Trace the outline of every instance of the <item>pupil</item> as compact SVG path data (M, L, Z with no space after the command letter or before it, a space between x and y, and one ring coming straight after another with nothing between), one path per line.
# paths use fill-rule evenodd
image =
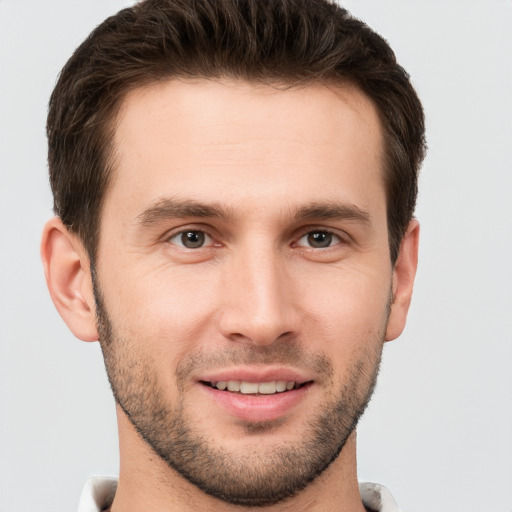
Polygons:
M205 234L199 231L190 231L182 234L182 242L185 247L190 248L196 248L201 247L204 243Z
M330 246L332 239L332 234L327 232L313 232L308 235L308 242L312 247L321 248Z

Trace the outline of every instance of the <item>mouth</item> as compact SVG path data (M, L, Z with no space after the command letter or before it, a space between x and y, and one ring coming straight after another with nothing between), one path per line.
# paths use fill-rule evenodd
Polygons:
M216 371L199 377L196 382L207 399L207 403L214 404L215 408L220 407L222 421L231 421L230 418L244 422L266 422L289 417L309 404L312 396L314 396L315 381L299 371L290 368L273 366L264 368L248 367L230 368Z
M278 380L273 380L265 382L254 382L239 380L229 380L225 381L200 381L201 384L220 391L244 395L272 395L280 393L284 393L299 389L311 383L311 381L300 383L296 381Z

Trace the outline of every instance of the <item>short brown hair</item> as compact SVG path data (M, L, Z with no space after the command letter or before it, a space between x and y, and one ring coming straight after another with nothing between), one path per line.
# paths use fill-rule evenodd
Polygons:
M132 7L122 10L99 25L77 49L62 70L50 100L47 127L49 146L48 162L55 212L69 229L79 235L93 263L97 251L101 208L111 173L112 142L116 113L127 92L142 85L174 78L208 78L231 77L258 83L279 84L292 87L316 82L353 83L371 98L377 108L383 128L385 159L384 165L390 252L392 263L396 260L402 238L414 212L417 193L418 172L425 153L424 118L422 107L406 72L396 61L395 55L385 40L334 2L327 0L145 0Z

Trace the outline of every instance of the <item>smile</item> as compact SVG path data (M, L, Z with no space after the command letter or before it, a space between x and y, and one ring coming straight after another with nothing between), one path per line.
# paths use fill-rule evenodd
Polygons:
M254 380L237 380L233 379L219 380L199 380L200 387L212 401L230 416L246 422L257 422L277 420L289 414L309 396L314 384L312 380L305 381L280 379L255 382Z
M270 395L280 393L296 389L301 386L296 381L274 380L266 382L254 382L235 380L227 380L229 381L206 382L202 383L221 391L225 391L247 395L252 394Z

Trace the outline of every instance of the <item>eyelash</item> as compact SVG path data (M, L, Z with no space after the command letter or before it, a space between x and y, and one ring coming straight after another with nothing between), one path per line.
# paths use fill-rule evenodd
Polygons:
M299 237L295 237L295 242L293 242L292 246L297 247L302 247L308 249L328 249L334 246L347 243L346 237L333 230L326 228L309 228L306 230L302 230ZM192 228L184 229L171 234L165 238L166 242L187 250L195 251L193 250L208 248L216 245L219 246L222 244L215 244L215 237L209 234L208 231L202 228ZM175 239L188 233L204 234L205 239L210 239L211 241L205 245L202 243L196 247L188 247L181 243L172 242ZM314 247L310 245L302 245L298 243L304 238L316 234L327 235L329 239L328 241L329 245L322 247ZM332 244L332 238L338 239L336 243Z
M337 245L341 244L346 243L346 240L338 233L332 230L324 228L318 228L316 229L308 229L307 231L303 231L301 236L297 240L294 244L295 245L300 247L304 247L310 249L328 249ZM330 237L329 242L331 242L333 238L337 238L337 242L330 244L325 247L313 247L310 245L299 245L299 243L303 238L308 237L315 234L319 234L326 235Z
M213 243L215 238L211 236L207 231L203 229L194 228L190 228L186 229L173 233L166 237L166 242L175 245L184 249L192 250L199 249L212 246L211 241L207 246L203 245L203 244L197 247L186 247L184 244L180 244L172 241L177 238L182 237L188 233L193 233L200 234L204 235L205 238L209 238Z

